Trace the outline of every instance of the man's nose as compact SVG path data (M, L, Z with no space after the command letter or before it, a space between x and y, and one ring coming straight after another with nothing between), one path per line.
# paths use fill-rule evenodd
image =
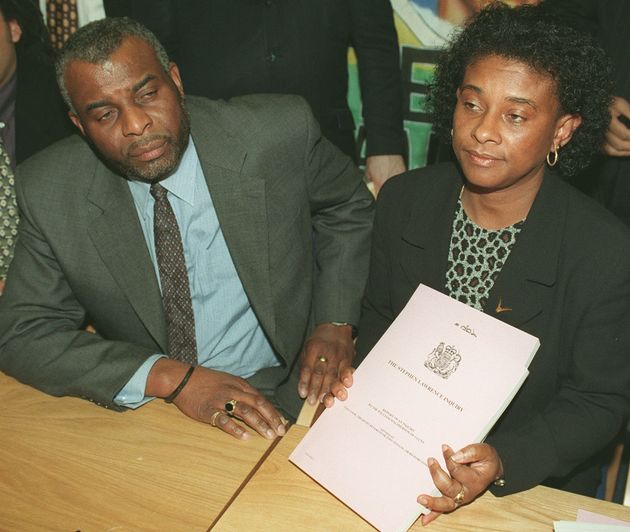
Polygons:
M140 106L133 105L126 108L123 115L122 129L125 136L132 136L130 135L138 136L142 135L146 130L152 124L152 120L149 114Z

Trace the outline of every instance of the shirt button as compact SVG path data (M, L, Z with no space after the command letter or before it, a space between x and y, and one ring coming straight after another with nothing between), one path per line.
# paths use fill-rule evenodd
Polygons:
M274 51L269 51L266 56L266 61L270 63L274 63L279 59L279 55Z

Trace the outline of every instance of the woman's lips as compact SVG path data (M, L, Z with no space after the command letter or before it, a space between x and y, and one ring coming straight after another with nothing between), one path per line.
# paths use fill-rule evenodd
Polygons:
M477 152L473 150L466 150L467 154L472 163L479 166L488 167L492 166L500 159L492 155L483 153Z

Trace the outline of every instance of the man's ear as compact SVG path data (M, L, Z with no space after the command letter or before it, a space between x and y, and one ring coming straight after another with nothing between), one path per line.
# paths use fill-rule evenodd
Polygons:
M184 90L183 85L178 67L173 61L169 65L169 74L172 80L176 86L181 97L184 97Z
M7 24L8 25L12 43L16 44L19 42L22 36L22 29L17 20L13 19L8 21Z
M85 134L84 129L79 117L73 112L72 111L68 111L68 115L73 124L77 127L82 135L85 136Z

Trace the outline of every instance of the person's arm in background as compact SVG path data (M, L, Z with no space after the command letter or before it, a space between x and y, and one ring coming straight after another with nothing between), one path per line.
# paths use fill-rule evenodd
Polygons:
M357 55L366 139L366 177L374 184L374 192L377 194L384 182L392 176L401 173L406 169L403 156L405 143L402 116L402 88L398 40L394 24L392 8L389 0L351 0L352 29L352 45Z
M621 96L616 96L613 101L609 109L611 114L611 121L607 131L603 148L605 153L609 156L614 157L630 157L630 102Z

